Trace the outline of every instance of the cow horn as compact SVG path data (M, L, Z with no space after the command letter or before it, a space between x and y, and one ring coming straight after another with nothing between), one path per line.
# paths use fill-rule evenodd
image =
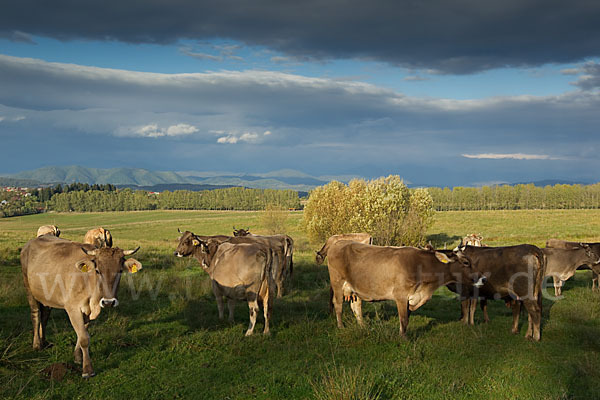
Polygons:
M137 247L133 250L124 250L123 253L126 257L127 256L132 255L137 252L140 248L140 246Z
M183 234L183 232L181 232L181 231L178 227L177 229L179 234Z
M98 249L90 250L88 250L82 247L82 249L87 255L92 256L96 256L98 251Z

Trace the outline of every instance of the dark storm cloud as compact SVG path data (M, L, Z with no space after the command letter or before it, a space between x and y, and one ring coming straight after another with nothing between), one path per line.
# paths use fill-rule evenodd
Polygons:
M587 0L517 0L495 1L467 0L429 0L375 1L353 0L262 1L226 0L215 2L188 0L102 1L61 0L50 1L22 0L5 3L0 17L0 35L13 35L14 31L66 40L78 39L113 40L134 43L172 43L182 39L210 40L217 38L233 39L249 45L265 46L296 58L323 60L341 58L377 60L415 69L431 69L439 72L461 74L508 66L516 67L573 62L600 55L600 2Z

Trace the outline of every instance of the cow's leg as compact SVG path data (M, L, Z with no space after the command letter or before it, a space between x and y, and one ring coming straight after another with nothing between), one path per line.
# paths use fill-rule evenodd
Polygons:
M46 328L49 317L51 310L51 308L40 304L41 319L39 328L40 330L39 334L41 343L43 347L47 347L48 343L46 339Z
M40 336L41 328L41 310L40 310L43 305L34 299L27 286L27 297L30 307L30 315L32 323L33 331L33 343L32 345L34 350L40 350L44 347Z
M513 317L513 321L511 331L514 334L518 334L519 330L518 326L521 307L521 302L517 300L512 300L510 303L512 310Z
M263 311L265 323L263 334L266 335L270 335L270 320L272 311L273 299L273 290L268 286L262 298Z
M470 298L468 301L468 324L472 326L475 324L474 321L474 316L476 311L478 299L476 298Z
M254 297L254 299L248 301L249 311L250 321L248 329L244 335L248 336L252 335L254 330L259 310L258 301L256 297Z
M563 283L559 277L557 276L552 276L554 285L555 295L557 297L561 296L562 288L562 283Z
M215 297L217 304L219 319L223 320L224 316L224 312L223 295L218 285L215 281L212 281L212 285L213 293ZM231 316L231 312L230 310L230 314Z
M470 300L469 298L465 298L467 299L461 300L461 315L460 322L461 322L466 325L469 323Z
M484 323L488 323L490 320L488 312L488 304L487 299L484 298L480 300L480 306L482 310L484 319ZM475 298L475 304L473 305L473 309L477 308L476 307L477 298L476 300Z
M230 323L234 323L234 315L235 303L236 303L235 299L228 298L227 303L229 315L228 316L228 320Z
M79 356L78 352L81 352L83 365L82 370L82 377L87 378L95 376L92 366L89 354L89 340L90 338L87 329L87 319L81 311L77 309L69 309L67 312L72 325L77 335L77 343L75 349L74 357L76 361Z
M362 303L361 299L357 296L354 296L356 300L352 300L350 304L352 310L356 318L358 323L360 326L364 326L364 324L362 316Z
M408 299L402 298L400 299L396 299L396 302L399 316L400 328L400 335L405 337L406 333L410 314L408 307L409 306Z
M336 314L337 326L339 328L343 328L342 316L343 302L343 290L341 284L335 284L337 285L332 284L331 287L333 295L332 301L334 309Z
M283 283L281 278L280 276L280 280L279 278L276 283L277 289L277 298L281 298L283 295Z
M593 291L597 291L600 290L600 274L593 272L592 273L592 289Z
M529 321L527 333L525 338L532 339L538 342L541 338L541 311L542 313L541 304L541 294L538 293L539 299L535 300L530 299L522 301L528 313L528 321Z
M331 286L330 285L329 292L329 312L332 313L334 312L333 297L333 290Z

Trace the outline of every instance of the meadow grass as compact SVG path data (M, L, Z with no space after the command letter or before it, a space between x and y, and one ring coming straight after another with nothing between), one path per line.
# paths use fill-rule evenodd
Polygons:
M209 280L195 259L173 257L179 228L201 234L230 234L234 225L261 233L259 212L150 211L141 212L70 214L45 214L0 220L0 398L29 398L155 399L172 398L247 399L311 398L326 399L374 398L383 399L557 399L600 398L600 294L591 292L590 271L581 271L564 285L564 299L558 301L544 300L542 342L534 343L524 339L527 322L523 313L520 335L510 335L511 311L501 302L490 302L491 323L483 324L478 310L475 327L459 324L460 304L445 287L437 291L432 300L411 315L407 338L400 339L397 312L393 302L364 304L366 327L358 327L348 307L344 306L345 329L336 329L335 318L328 313L329 280L326 266L315 266L313 250L321 246L309 243L300 227L301 212L292 213L287 222L288 232L296 241L294 278L288 294L274 303L271 337L243 337L248 321L248 307L238 302L234 324L219 320ZM105 311L90 326L92 361L98 376L84 381L72 360L75 336L64 310L52 310L47 337L54 345L42 351L31 350L31 324L18 259L19 250L43 224L57 224L67 239L80 240L88 229L99 226L110 229L119 248L142 247L135 257L144 264L139 274L123 276L119 293L120 307ZM490 246L529 243L541 246L551 237L600 242L600 210L540 211L438 212L428 238L437 246L455 246L464 234L479 232ZM63 379L49 379L47 367L58 364L67 366ZM262 315L258 321L257 332L262 330Z

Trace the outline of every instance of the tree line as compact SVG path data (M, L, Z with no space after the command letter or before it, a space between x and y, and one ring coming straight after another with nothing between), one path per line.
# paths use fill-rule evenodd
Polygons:
M600 208L600 183L590 185L573 185L559 184L551 186L539 187L532 184L521 184L512 186L506 185L477 187L431 188L427 189L432 196L436 211L485 210L548 209L595 209Z
M81 212L96 211L128 211L161 209L166 210L263 210L269 204L275 204L288 209L300 209L300 200L296 191L290 190L260 189L250 189L238 187L231 188L210 190L196 192L192 191L180 190L171 192L167 191L157 194L140 190L132 190L128 188L116 191L79 191L56 194L47 203L47 209L60 212L75 211Z

